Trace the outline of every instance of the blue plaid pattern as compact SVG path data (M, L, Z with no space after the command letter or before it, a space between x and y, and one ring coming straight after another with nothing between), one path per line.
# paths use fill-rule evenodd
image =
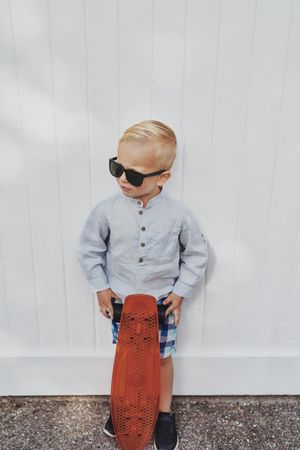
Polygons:
M176 339L177 327L175 324L175 316L173 312L172 312L167 316L164 324L159 324L159 330L160 352L160 359L165 358L169 356L176 351ZM112 334L113 338L112 343L115 344L117 343L119 328L120 324L112 319ZM167 297L169 295L165 295L167 296L162 297L157 300L157 304L161 304ZM118 299L116 302L119 303L124 303Z

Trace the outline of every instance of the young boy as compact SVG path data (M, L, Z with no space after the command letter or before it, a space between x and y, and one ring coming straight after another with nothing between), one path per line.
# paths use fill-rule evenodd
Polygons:
M184 297L190 297L194 287L204 276L208 259L207 243L191 210L180 201L170 197L165 193L163 186L171 176L170 170L175 159L177 142L174 132L164 123L153 120L148 120L135 124L126 130L119 141L118 156L109 160L110 173L115 177L120 189L110 197L97 203L91 212L81 233L78 244L78 255L81 267L87 279L92 292L97 294L100 311L106 318L113 319L112 296L122 303L128 294L142 293L152 295L157 299L157 303L169 304L166 314L166 325L160 325L161 386L159 412L155 430L154 449L159 450L174 450L178 448L179 442L176 429L175 414L171 409L173 382L173 370L172 355L176 350L176 332L181 318L181 305ZM110 436L115 436L110 414L103 431ZM119 324L112 319L113 344L117 342Z

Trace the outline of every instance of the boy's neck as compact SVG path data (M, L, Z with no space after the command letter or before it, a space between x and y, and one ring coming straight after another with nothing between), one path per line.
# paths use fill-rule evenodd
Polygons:
M148 194L146 194L142 196L135 197L135 198L143 201L143 207L145 208L147 205L150 199L151 199L156 196L160 194L163 188L162 186L160 187L157 186L157 189L156 189L152 192Z

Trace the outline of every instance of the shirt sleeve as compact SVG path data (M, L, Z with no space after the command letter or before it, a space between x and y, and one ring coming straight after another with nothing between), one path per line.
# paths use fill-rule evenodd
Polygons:
M190 297L195 286L204 276L208 261L208 246L194 214L189 208L186 208L181 231L179 235L179 240L181 245L180 262L180 272L173 288L173 291L176 295L184 297Z
M92 293L107 289L109 286L105 271L107 244L107 239L109 236L109 228L107 220L101 208L95 206L90 213L80 234L77 246L77 253L81 268L87 280Z

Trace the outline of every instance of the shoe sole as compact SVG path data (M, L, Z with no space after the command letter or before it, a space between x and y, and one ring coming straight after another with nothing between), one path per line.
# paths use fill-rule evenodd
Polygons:
M177 440L175 448L172 450L178 450L179 448L179 438L177 438ZM155 441L154 442L154 449L157 450L158 450L156 446Z
M103 432L110 437L116 437L116 435L115 434L111 434L107 429L103 428Z

